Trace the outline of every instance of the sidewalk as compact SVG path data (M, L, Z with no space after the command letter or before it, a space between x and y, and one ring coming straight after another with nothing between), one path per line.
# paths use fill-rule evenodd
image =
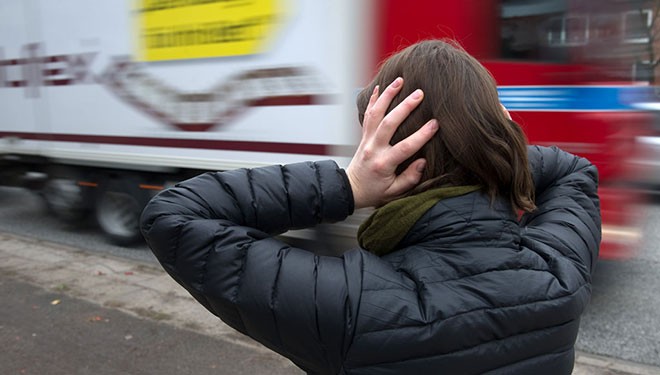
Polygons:
M0 271L3 275L35 285L46 290L64 292L69 296L91 302L98 305L127 313L141 318L168 324L183 329L210 336L258 353L273 354L258 343L236 332L224 324L195 301L157 265L93 254L62 245L49 243L0 232ZM574 375L660 375L660 369L652 367L584 353L577 353ZM285 366L291 365L291 374L301 373L284 358L279 357Z

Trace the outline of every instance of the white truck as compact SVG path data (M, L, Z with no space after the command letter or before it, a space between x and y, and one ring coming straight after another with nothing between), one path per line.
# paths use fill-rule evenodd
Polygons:
M163 187L201 172L330 158L347 165L359 135L354 100L357 88L368 74L367 36L357 28L365 27L363 12L369 1L265 0L0 0L0 183L31 187L41 192L53 214L73 222L94 215L101 229L116 243L127 244L139 239L138 218L146 201Z

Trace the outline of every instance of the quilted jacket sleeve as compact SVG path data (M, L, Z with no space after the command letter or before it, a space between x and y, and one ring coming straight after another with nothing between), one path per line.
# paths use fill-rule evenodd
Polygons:
M353 211L353 199L345 173L333 161L313 162L204 174L183 182L160 193L145 208L141 221L142 232L152 250L167 272L209 310L235 329L250 336L290 359L308 372L338 373L347 344L345 332L352 327L352 310L357 302L350 299L352 295L359 295L359 265L348 257L339 258L317 256L311 252L293 248L272 236L292 228L310 227L321 222L343 220Z
M523 216L522 223L526 229L523 238L527 245L551 263L563 262L567 258L583 277L583 282L589 280L596 260L601 239L601 220L598 193L597 195L598 175L597 168L586 159L565 152L555 147L530 146L528 150L530 164L536 189L536 198L537 210Z

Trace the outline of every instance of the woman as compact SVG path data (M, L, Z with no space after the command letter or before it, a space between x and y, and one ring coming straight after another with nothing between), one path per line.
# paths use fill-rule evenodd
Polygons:
M158 194L144 210L141 231L166 271L208 309L232 327L281 354L309 373L336 374L478 374L482 373L571 374L579 318L590 297L590 280L600 241L600 221L596 168L586 160L553 148L527 147L523 133L499 104L494 80L476 60L450 42L431 40L412 45L387 60L371 84L357 97L363 136L355 156L346 171L329 161L203 174ZM343 220L359 207L379 207L358 231L361 248L347 251L340 257L323 257L285 244L273 236L289 229L311 227L319 223Z

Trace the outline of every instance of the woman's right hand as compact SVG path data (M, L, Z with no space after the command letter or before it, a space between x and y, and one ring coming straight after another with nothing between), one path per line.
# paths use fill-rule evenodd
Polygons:
M390 140L399 126L423 99L423 92L417 89L386 115L386 111L392 100L400 90L403 84L403 78L398 78L387 87L383 93L379 96L379 86L375 87L364 115L361 141L355 154L346 171L350 182L354 198L355 208L375 207L385 204L411 189L420 181L426 160L417 158L409 167L397 176L396 171L397 166L412 156L418 151L431 139L438 129L438 123L436 119L431 120L410 136L394 145L390 145Z

